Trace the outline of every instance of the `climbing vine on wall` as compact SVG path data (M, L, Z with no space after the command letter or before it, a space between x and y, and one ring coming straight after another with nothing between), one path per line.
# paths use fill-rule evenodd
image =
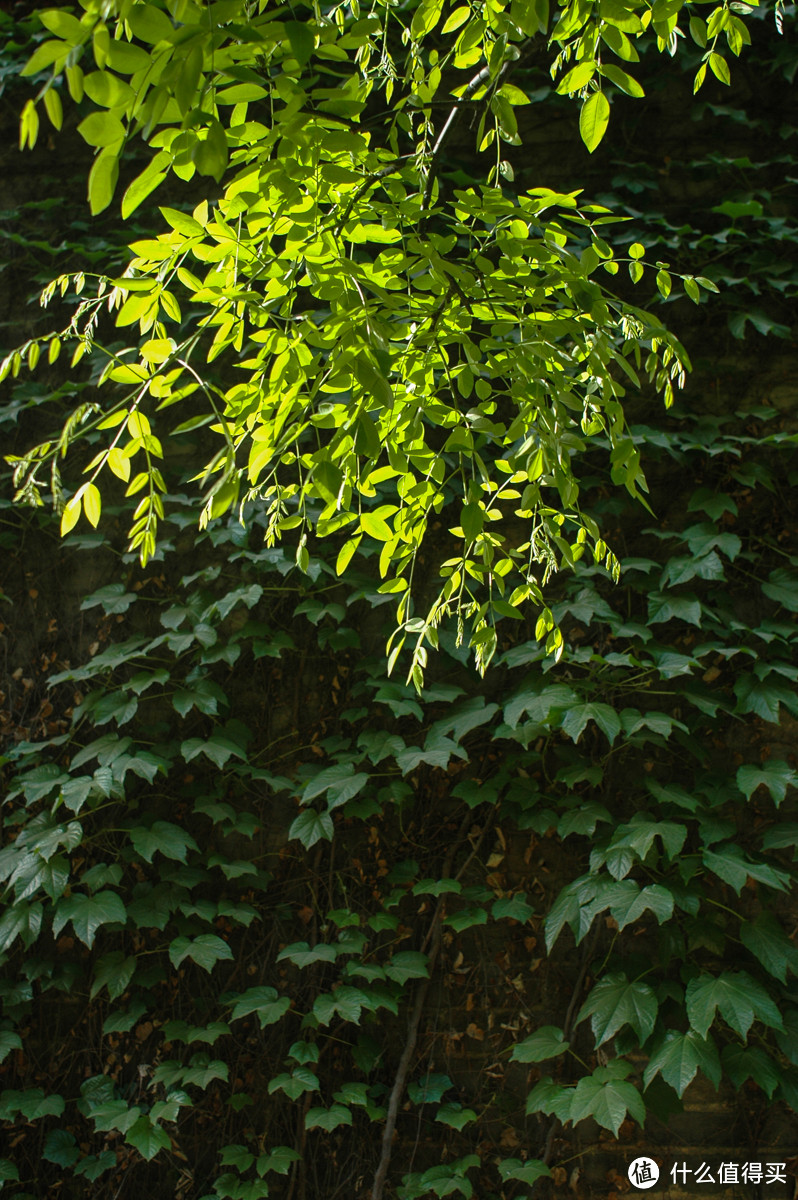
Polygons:
M796 481L789 464L793 439L763 410L724 421L679 419L661 439L663 460L699 479L681 527L645 530L617 589L599 568L577 568L553 606L569 642L558 667L523 624L503 622L501 661L485 682L476 678L451 638L423 698L383 675L379 649L384 599L368 574L344 587L329 564L304 577L281 549L263 550L237 522L192 534L189 511L174 524L174 537L194 539L192 574L173 580L174 545L134 584L131 563L81 605L98 634L86 661L55 664L47 685L71 724L58 738L21 742L6 753L7 792L0 869L7 902L0 929L4 958L1 1117L14 1137L1 1169L25 1191L37 1170L108 1186L142 1159L209 1198L289 1195L308 1171L325 1196L342 1155L365 1177L391 1178L401 1197L481 1194L548 1175L543 1153L548 1122L593 1119L617 1136L623 1123L675 1108L699 1071L714 1084L753 1081L766 1096L798 1108L798 1020L790 985L798 954L781 917L794 882L794 761L778 722L798 717L794 659L797 559L782 548L778 498ZM453 1030L436 1046L432 996L455 993L483 954L486 939L504 954L485 986L501 996L502 1021ZM418 1124L448 1147L444 1160L415 1169L378 1153L381 1135ZM574 978L575 1000L564 1021L558 1004L540 1002L536 980L544 953ZM458 1082L458 1040L484 1039L493 1065L476 1089ZM566 886L547 884L546 854L557 844L569 865ZM495 1123L524 1130L523 1153L502 1154ZM303 735L269 737L270 708Z

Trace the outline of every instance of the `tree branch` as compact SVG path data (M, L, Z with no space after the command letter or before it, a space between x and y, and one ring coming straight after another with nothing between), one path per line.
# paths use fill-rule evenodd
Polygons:
M421 227L425 223L430 198L442 151L462 110L467 104L470 98L491 75L490 68L487 64L470 80L461 97L454 101L447 118L433 147L421 209ZM497 73L495 79L496 86L511 66L514 67L523 60L533 39L529 39L521 46L517 59L505 59Z
M573 987L563 1026L563 1036L567 1040L570 1035L585 978L598 941L599 931L597 926L585 944L581 958L580 969ZM548 1166L551 1160L555 1134L560 1121L555 1117L549 1126L542 1156L542 1161ZM536 1183L533 1187L533 1195L540 1191Z
M423 946L430 945L428 960L428 977L420 981L408 1029L408 1035L397 1070L389 1101L380 1159L372 1187L371 1200L382 1200L383 1192L389 1166L393 1139L399 1107L416 1044L423 1010L433 971L440 949L442 930L442 920L445 897L440 897ZM448 877L455 856L473 819L473 813L470 809L465 815L456 839L443 865L442 879ZM481 845L491 821L487 820L475 847L458 873L458 877L463 874Z

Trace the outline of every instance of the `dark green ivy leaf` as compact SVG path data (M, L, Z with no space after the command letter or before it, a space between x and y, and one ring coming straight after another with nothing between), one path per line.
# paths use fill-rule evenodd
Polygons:
M763 910L753 921L743 922L740 929L740 938L748 950L760 961L767 971L782 983L786 984L786 973L788 969L794 974L798 975L798 950L785 933L780 923L772 913Z
M352 1125L352 1115L350 1109L338 1104L333 1104L329 1109L320 1107L310 1108L305 1116L305 1129L319 1128L329 1132L342 1125Z
M151 1122L148 1115L142 1115L128 1131L125 1139L128 1144L134 1146L146 1161L153 1159L161 1149L168 1150L172 1147L168 1134L158 1125Z
M544 1061L559 1055L568 1049L570 1044L565 1038L562 1030L553 1026L544 1026L529 1037L514 1046L511 1056L511 1061L527 1063Z
M125 956L124 951L112 951L101 958L96 965L90 995L92 999L103 987L107 986L110 999L115 1000L126 991L136 969L136 958L132 956Z
M93 896L74 894L68 898L62 898L58 903L53 921L53 932L56 937L67 921L71 921L75 934L90 948L93 944L98 930L103 924L114 923L124 924L127 916L125 907L118 894L105 890Z
M624 1079L632 1070L631 1065L616 1058L605 1067L600 1067L591 1075L580 1080L573 1094L570 1109L570 1119L575 1122L591 1116L603 1128L610 1129L616 1138L622 1123L628 1114L640 1124L644 1124L646 1112L644 1102L636 1087Z
M705 848L702 854L704 865L717 876L732 887L739 896L749 877L778 890L787 891L790 879L784 872L763 863L757 863L746 857L740 847L733 843L724 843L714 851Z
M290 1099L295 1100L307 1091L312 1092L318 1090L319 1082L314 1072L304 1065L296 1065L289 1074L282 1074L271 1079L267 1089L270 1095L278 1091L284 1092Z
M19 1034L11 1030L5 1029L0 1031L0 1064L4 1060L11 1051L17 1049L22 1049L22 1041Z
M625 974L615 973L598 980L582 1007L577 1018L577 1024L589 1016L597 1046L610 1038L627 1023L635 1030L641 1044L645 1042L653 1030L658 1010L657 1000L651 987L639 981L630 982Z
M761 786L766 787L777 806L784 801L788 786L795 786L798 781L798 777L785 761L777 760L769 760L761 766L743 765L738 769L736 777L738 786L749 801L756 790Z
M299 967L303 968L317 962L334 962L337 954L335 947L326 943L319 943L313 948L306 942L298 942L287 946L279 952L276 962L280 962L287 959Z
M264 1176L269 1170L285 1175L290 1171L292 1164L300 1159L300 1155L295 1149L283 1146L272 1149L269 1153L260 1155L257 1160L256 1167L259 1175Z
M459 1104L446 1104L441 1107L436 1114L435 1120L446 1125L461 1131L466 1125L476 1120L476 1113L473 1109L465 1108Z
M542 1160L530 1159L522 1163L520 1159L510 1158L505 1158L498 1163L498 1169L503 1181L508 1181L512 1180L529 1184L535 1183L538 1178L552 1176L549 1168Z
M644 1084L647 1088L658 1073L672 1087L680 1099L700 1068L717 1090L721 1077L721 1068L717 1049L713 1040L708 1037L701 1037L694 1029L685 1034L670 1029L652 1049L649 1061L644 1073Z
M80 1153L73 1134L63 1129L53 1129L48 1133L42 1155L45 1160L65 1168L72 1167L79 1157Z
M410 1099L415 1103L419 1104L439 1102L443 1096L453 1085L448 1075L442 1074L428 1074L421 1079L408 1085L407 1091Z
M721 1057L724 1069L735 1088L739 1091L750 1077L771 1098L782 1080L782 1071L762 1047L747 1047L736 1044L730 1044L723 1047Z
M248 990L236 999L230 1020L238 1020L253 1013L257 1014L262 1028L275 1023L287 1012L290 1006L290 998L286 996L280 997L273 987L255 987Z
M704 1039L718 1012L744 1041L753 1023L758 1018L768 1026L779 1030L783 1028L781 1015L773 1000L763 987L744 971L735 972L725 971L719 976L712 976L705 972L690 981L687 987L685 996L687 1015L692 1028Z
M388 977L396 982L403 984L411 979L422 978L429 978L429 973L426 955L418 951L405 951L394 954L385 967L385 972Z
M234 957L230 946L217 935L205 934L192 939L184 936L173 940L169 948L169 958L176 970L187 957L195 962L205 970L210 972L217 961L230 960Z
M333 821L329 813L320 813L313 809L307 809L300 813L298 817L294 820L289 830L289 839L297 838L307 850L314 845L319 839L331 840L333 833Z
M170 822L157 820L150 828L139 826L132 829L129 836L137 853L148 863L152 862L154 854L158 852L168 858L185 862L188 848L198 851L199 847L193 837L184 830Z
M526 901L526 893L519 893L515 895L496 899L491 908L491 915L495 921L503 918L516 920L525 924L534 914L534 908Z
M798 612L798 571L790 568L778 568L770 573L768 583L761 586L764 594L791 612Z

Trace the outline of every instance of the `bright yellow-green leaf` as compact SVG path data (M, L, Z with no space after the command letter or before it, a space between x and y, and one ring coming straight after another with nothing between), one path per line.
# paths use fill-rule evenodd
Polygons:
M182 316L179 304L172 293L165 290L160 293L159 300L163 313L170 319L180 323Z
M468 6L461 6L453 11L447 19L442 29L442 35L455 31L465 24L472 12Z
M69 44L62 41L51 41L42 42L36 49L20 73L23 76L29 76L40 72L65 60L70 50Z
M633 6L628 6L621 0L600 0L599 13L602 20L615 27L628 33L639 33L643 28L643 24L639 15L633 11Z
M147 362L162 363L172 355L176 349L176 343L171 339L152 339L143 344L140 350L141 355Z
M170 158L169 154L163 153L155 156L148 165L131 183L128 187L123 198L121 209L123 219L127 219L156 187L162 182L165 177Z
M101 497L98 488L92 483L88 483L83 490L82 499L84 513L92 526L96 528L100 519L101 511Z
M415 39L419 39L430 33L436 26L440 18L443 7L443 0L422 0L415 12L411 24L411 34Z
M148 474L144 472L139 472L133 479L125 492L125 496L129 497L136 494L146 486L149 480Z
M33 150L37 140L39 128L39 116L34 100L28 100L23 109L20 122L20 138L19 143L20 149L24 149L26 144Z
M606 131L609 121L610 105L605 93L598 91L594 91L583 104L580 114L579 128L582 139L589 152L593 152L600 143Z
M113 367L108 373L107 377L115 382L126 384L137 384L142 382L147 377L147 373L139 364L131 363L129 364L125 363Z
M105 430L115 428L125 420L128 414L123 408L110 414L99 423L98 429Z
M730 71L727 63L723 56L714 52L709 55L709 65L716 78L726 85L730 85Z
M72 100L76 103L80 103L83 98L83 83L84 75L82 70L78 65L71 66L67 65L65 70L68 88Z
M407 581L403 578L399 577L394 579L389 580L381 584L377 589L380 594L397 594L406 591L408 587Z
M107 208L112 199L118 178L119 168L119 159L115 148L109 147L101 152L96 158L89 176L88 191L91 213L95 215Z
M349 241L359 244L371 242L386 244L392 244L401 240L401 233L398 229L385 227L379 224L368 224L354 223L346 228L343 236Z
M374 513L368 512L361 515L360 523L363 531L375 539L384 542L390 541L394 536L392 531L385 521Z
M122 480L126 482L130 479L131 469L129 457L118 447L113 447L109 450L108 457L108 465L113 474Z
M44 98L45 108L51 123L55 129L61 130L63 122L63 109L60 95L55 87L51 87L44 93Z
M46 29L73 45L78 45L87 39L90 31L88 27L83 25L74 15L62 9L50 9L38 13L39 19Z
M204 56L202 46L195 45L190 50L181 64L180 76L175 87L175 97L182 113L188 113L195 101L202 70Z
M95 112L86 117L78 126L78 131L88 144L97 147L121 146L125 136L125 128L118 117L109 112Z
M64 536L72 530L76 524L80 516L81 510L81 498L79 493L75 495L66 504L63 510L61 519L60 530L61 536Z
M212 497L210 515L213 520L222 515L237 503L239 492L239 482L238 477L225 481Z
M135 97L135 93L130 85L124 82L108 71L96 71L84 76L84 88L87 95L96 103L105 108L112 108L128 105Z
M159 210L171 227L176 231L191 237L205 234L204 227L193 217L183 212L167 207L163 207Z
M153 305L157 304L157 298L146 295L133 294L126 299L117 316L116 323L120 328L143 321L152 310Z
M671 291L672 284L670 274L662 268L657 274L656 279L657 286L663 298L667 298Z
M151 433L151 428L149 420L146 415L137 410L133 410L129 415L127 419L127 428L132 438L142 438L147 436Z
M683 281L687 295L697 304L700 302L700 292L699 287L695 280L692 276L685 276Z
M108 64L108 55L111 43L111 38L107 26L103 23L96 25L92 35L92 47L96 64L102 72Z
M520 106L529 105L531 102L526 93L519 88L512 84L506 83L501 86L498 93L502 96L513 106Z
M219 181L224 173L228 160L228 151L227 140L224 128L219 121L214 119L210 122L205 139L197 142L192 153L192 159L197 169L201 174L211 176Z
M561 94L569 94L582 90L594 76L597 65L594 60L587 60L572 68L563 78L557 88L557 92Z
M639 62L639 55L629 37L616 26L604 24L601 29L601 38L620 59L629 62Z
M150 44L155 44L164 40L171 40L175 32L172 23L163 11L150 4L134 4L128 11L127 19L135 38Z
M339 552L336 563L336 574L339 576L343 574L352 558L356 552L363 536L361 534L346 541Z
M602 64L600 68L601 74L612 81L623 91L633 97L640 98L645 95L644 90L637 80L636 80L616 65L612 64Z
M115 71L128 75L132 75L141 70L146 70L151 64L150 55L140 47L125 41L112 39L108 49L108 65Z

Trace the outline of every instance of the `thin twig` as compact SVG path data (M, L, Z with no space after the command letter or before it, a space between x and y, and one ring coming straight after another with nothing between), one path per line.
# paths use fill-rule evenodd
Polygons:
M572 990L571 999L568 1006L563 1026L563 1034L565 1041L569 1038L581 994L582 986L594 953L599 934L599 929L597 925L585 946L581 958L580 970ZM541 1159L548 1167L552 1154L554 1138L559 1121L555 1116L549 1127ZM535 1189L537 1185L533 1185L533 1194Z
M440 897L423 945L425 948L429 943L428 966L428 976L419 983L409 1024L407 1040L396 1073L389 1101L380 1159L372 1187L371 1200L382 1200L384 1187L390 1162L393 1138L399 1107L416 1044L423 1010L433 971L440 949L442 933L442 920L444 905L444 897ZM457 836L443 866L442 878L448 878L456 854L473 819L473 814L469 809L464 818ZM477 852L485 835L487 825L458 875L462 874Z
M295 1140L298 1157L292 1164L291 1172L286 1200L292 1200L294 1193L297 1188L299 1200L306 1200L306 1147L307 1139L306 1118L312 1099L312 1093L307 1092L302 1110L298 1117L297 1132ZM313 876L317 876L320 868L324 842L320 841L317 846L311 870ZM318 941L318 911L315 911L309 937L310 948L314 949ZM311 969L311 979L312 983L318 964L312 964ZM332 844L331 846L331 868L332 866Z
M452 106L442 129L433 146L421 208L421 221L425 219L441 153L450 133L462 110L464 100L468 99L490 75L490 68L486 65L468 84L461 98Z
M440 158L445 144L461 112L467 107L471 97L491 75L490 65L486 65L468 83L461 97L454 101L446 120L433 146L421 208L420 226L425 221ZM517 59L508 58L501 65L495 77L494 90L510 68L514 68L525 58L532 40L530 38L520 49Z

